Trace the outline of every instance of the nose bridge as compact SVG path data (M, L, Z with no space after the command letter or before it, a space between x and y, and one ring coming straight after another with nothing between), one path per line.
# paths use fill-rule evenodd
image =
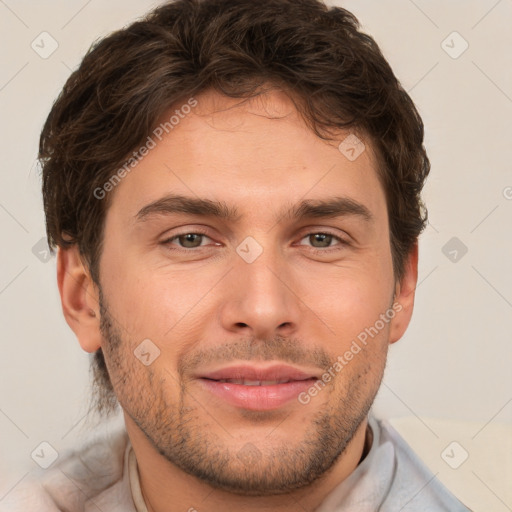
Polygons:
M300 313L298 299L293 290L292 278L281 252L270 243L271 236L260 237L261 243L254 238L248 237L242 241L236 249L236 255L231 279L229 284L231 288L228 299L223 308L222 319L225 328L229 330L250 330L252 335L259 337L273 336L277 333L284 334L289 334L297 328Z

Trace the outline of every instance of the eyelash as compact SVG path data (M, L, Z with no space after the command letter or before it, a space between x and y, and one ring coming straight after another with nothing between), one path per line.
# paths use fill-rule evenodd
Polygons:
M310 250L316 253L323 253L323 254L338 250L342 246L350 246L349 242L327 230L328 231L316 231L307 233L300 239L302 240L310 235L321 234L331 236L340 243L335 246L322 249L309 246ZM175 245L171 243L180 237L188 234L201 235L205 236L209 238L207 233L199 228L195 228L195 231L186 231L176 234L161 243L165 245ZM199 246L194 248L174 247L170 250L177 251L189 252L203 248L205 246Z

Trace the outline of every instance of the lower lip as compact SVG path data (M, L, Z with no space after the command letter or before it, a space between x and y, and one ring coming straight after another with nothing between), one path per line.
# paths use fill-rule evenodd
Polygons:
M315 379L310 379L299 381L293 381L286 383L272 385L252 386L217 381L206 379L199 379L208 391L223 399L234 406L249 410L256 410L260 411L276 409L297 398L300 393L305 391L314 385Z

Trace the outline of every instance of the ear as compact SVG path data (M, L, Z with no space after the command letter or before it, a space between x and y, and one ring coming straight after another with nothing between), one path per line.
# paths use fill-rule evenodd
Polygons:
M390 324L390 331L389 344L394 343L400 339L406 331L411 319L414 306L415 290L416 290L418 275L418 243L416 242L409 254L405 263L404 274L400 282L397 282L395 288L395 295L393 305L393 309L396 313Z
M89 273L82 263L77 245L65 249L59 247L57 255L57 277L63 313L68 324L77 337L83 350L94 353L101 345L99 291L92 280Z

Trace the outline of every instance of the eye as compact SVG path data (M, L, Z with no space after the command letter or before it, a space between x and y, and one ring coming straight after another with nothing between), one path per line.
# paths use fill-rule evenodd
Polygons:
M206 234L199 232L188 232L184 233L178 234L164 241L163 244L178 245L178 249L192 249L202 247L207 244L201 243L206 239L211 240Z
M322 232L307 233L300 241L308 240L309 244L298 243L301 245L309 245L314 251L323 252L330 250L336 250L344 246L349 245L347 241L332 233ZM184 232L175 235L163 241L163 245L173 245L172 249L179 250L195 249L209 245L208 241L212 243L212 239L202 232ZM216 243L214 245L220 245Z
M333 248L332 242L335 241L340 242L333 247L339 246L348 245L348 243L340 237L331 233L325 232L317 232L313 233L310 233L301 239L301 241L307 239L311 243L311 247L318 250L327 249Z

